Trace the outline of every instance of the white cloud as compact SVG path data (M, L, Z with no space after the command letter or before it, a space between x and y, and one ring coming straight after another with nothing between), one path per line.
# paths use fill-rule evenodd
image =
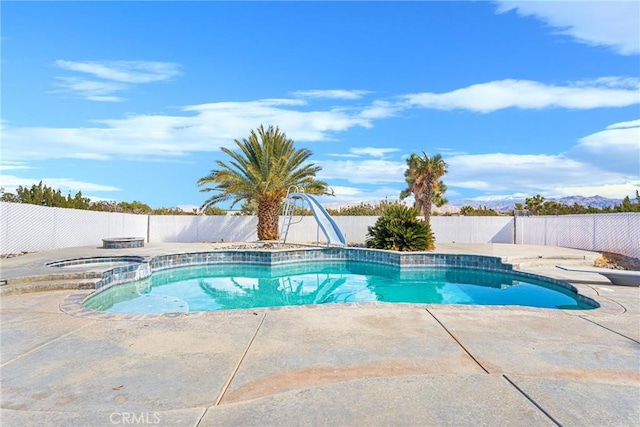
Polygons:
M357 126L368 128L372 126L371 120L361 118L358 111L339 109L300 111L295 108L307 104L302 100L271 99L246 102L225 102L194 105L181 109L186 115L135 115L121 119L98 120L95 127L70 128L30 127L12 128L3 123L3 158L12 161L25 161L39 159L68 158L83 158L108 159L118 155L130 159L149 161L161 158L181 156L187 153L217 151L223 146L230 146L234 139L246 138L249 129L254 129L261 124L267 125L276 124L296 141L322 141L331 140L334 133L344 131Z
M556 28L555 33L571 36L579 42L596 46L608 46L618 53L624 55L634 55L640 53L640 4L637 0L619 1L498 1L498 13L504 13L514 9L520 16L533 16L541 20L550 26Z
M33 168L29 166L19 162L13 162L4 161L0 162L0 171L15 170L20 170L31 169Z
M337 208L352 205L356 205L360 203L368 203L373 204L378 203L383 200L393 201L397 201L401 190L387 186L383 186L372 189L358 187L340 186L332 186L334 193L334 197L324 196L319 196L318 199L324 207Z
M334 90L308 90L296 91L291 94L298 97L313 98L322 98L337 99L352 100L359 99L368 94L372 92L364 90L345 90L338 89Z
M349 152L357 156L362 155L366 155L368 156L381 158L385 156L386 154L396 152L401 150L397 148L385 148L365 147L360 148L350 148Z
M65 195L69 192L74 194L81 190L83 195L88 197L87 192L107 192L120 191L120 188L112 186L76 180L69 178L25 178L1 174L0 181L6 192L14 192L18 186L29 187L41 181L46 185L57 190L58 188Z
M112 95L113 93L124 90L128 87L120 83L111 82L95 81L80 78L68 77L58 77L55 86L61 89L55 92L66 92L73 93L88 100L104 102L121 102L123 98Z
M79 62L58 60L54 63L59 67L68 70L92 75L98 78L110 81L135 84L156 82L168 80L180 74L180 67L177 63L142 61L89 61Z
M483 113L487 113L508 108L533 109L551 108L588 109L610 107L626 107L640 103L638 92L640 88L640 79L632 78L610 78L588 81L574 82L564 86L555 86L533 81L509 79L476 84L446 93L422 93L410 94L403 97L410 105L441 110L463 109Z
M333 153L329 153L328 156L332 157L351 158L357 158L361 156L354 154L347 154Z
M640 120L617 123L609 126L604 130L584 137L579 140L577 145L567 152L566 155L583 161L601 169L632 175L640 176Z
M511 154L507 153L461 154L450 156L445 159L449 165L449 172L445 177L445 183L451 188L461 188L470 189L486 193L481 198L486 199L492 195L510 194L516 196L540 194L546 197L559 197L573 195L593 196L598 195L614 198L623 198L640 190L640 119L612 124L604 130L581 138L571 150L557 154Z
M387 101L375 100L371 105L366 107L360 112L359 116L365 119L381 119L385 118L394 117L401 111L406 107L399 103L391 103Z
M569 158L564 155L526 155L499 153L473 155L459 155L446 159L449 165L449 172L444 179L448 187L460 187L485 192L489 195L494 194L525 194L530 195L539 194L549 197L572 195L578 194L587 196L598 195L620 198L633 193L638 187L638 176L604 170L593 165Z
M119 102L124 99L114 94L126 90L133 84L141 84L166 81L180 74L179 64L163 62L135 61L90 61L80 62L57 60L54 65L65 70L82 73L83 77L58 77L56 85L60 89L55 92L71 93L89 100L103 102ZM90 75L89 79L86 74Z
M621 122L608 126L607 129L615 129L632 128L636 128L640 127L640 118L639 120L635 120L623 122Z
M323 180L340 179L344 179L351 183L362 184L399 183L404 183L404 170L407 168L405 162L398 162L374 159L375 160L326 160L313 162L322 167L322 171L318 172L318 177Z
M479 199L503 198L507 196L520 197L540 194L546 197L559 197L571 195L593 196L598 195L614 198L620 198L635 194L635 190L640 190L638 174L626 173L614 170L610 170L561 154L529 154L488 153L484 154L454 154L445 158L449 166L449 173L442 178L449 188L446 196L450 199L460 194L459 190L464 189L484 193ZM333 187L338 197L337 204L379 201L386 197L390 200L396 200L405 183L404 178L406 163L375 159L333 160L315 162L323 168L319 175L322 180L343 180L357 186ZM377 187L381 184L387 184L381 194ZM333 203L329 197L324 202Z

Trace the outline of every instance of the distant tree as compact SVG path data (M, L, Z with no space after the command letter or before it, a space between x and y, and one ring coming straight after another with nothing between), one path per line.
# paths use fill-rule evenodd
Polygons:
M471 212L475 210L472 206L469 205L465 205L460 208L460 214L464 216L466 216L470 214Z
M636 201L632 202L629 196L625 197L620 205L615 205L612 210L615 212L640 212L640 198L636 190L636 198L635 196Z
M83 196L80 190L73 197L69 194L67 197L63 196L60 189L56 190L44 184L41 180L38 184L34 184L30 187L17 186L16 194L10 193L4 193L1 200L16 203L32 204L42 206L67 208L84 209L88 209L91 204L90 199Z
M209 206L203 211L204 215L217 216L225 216L227 215L227 211L218 207L213 206Z
M481 206L477 209L471 206L463 206L460 210L460 214L464 216L497 216L501 215L496 211L485 206Z
M114 201L106 201L102 200L104 201L97 201L92 203L89 209L91 210L109 212L119 212L118 210L117 203Z
M4 192L0 197L0 201L6 202L32 204L43 206L79 209L108 212L139 214L170 215L195 215L200 212L188 212L176 207L162 207L157 209L153 209L148 205L140 201L126 202L119 202L102 200L98 201L91 201L91 199L83 196L82 192L78 191L75 195L68 194L65 198L60 189L55 190L41 182L34 184L30 187L19 186L16 190L16 194L9 192ZM205 214L210 215L226 215L226 211L216 207L210 207L205 210Z
M153 209L148 205L138 201L134 201L130 203L128 202L121 202L117 204L118 210L119 212L137 214L153 214Z
M525 208L531 212L535 215L538 215L541 205L545 202L545 198L538 194L536 196L528 198L526 198L525 203Z
M8 192L10 193L3 193L1 197L0 196L0 201L12 203L21 203L21 201L19 197L15 194Z
M362 202L357 205L343 207L336 209L327 209L328 213L333 216L378 216L383 215L388 208L398 205L405 206L397 201L392 201L390 202L385 200L375 204L366 203Z
M236 215L249 216L257 216L258 208L257 202L255 201L245 201L241 206L239 212L236 213Z

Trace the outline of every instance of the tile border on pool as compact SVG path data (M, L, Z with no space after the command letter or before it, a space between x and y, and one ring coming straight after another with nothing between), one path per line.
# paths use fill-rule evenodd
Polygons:
M157 272L175 268L219 264L242 264L276 266L304 262L341 262L346 261L363 262L407 269L426 268L461 268L485 271L503 272L526 278L534 279L565 288L576 293L578 300L598 308L600 304L591 298L581 295L574 286L564 281L514 270L511 264L503 262L501 257L482 255L458 254L445 254L425 252L400 252L363 248L332 248L314 248L259 250L219 250L215 251L171 254L148 257L130 264L115 267L104 272L94 291L71 295L60 304L61 310L71 315L82 316L99 314L98 318L105 319L123 316L134 318L147 318L143 316L175 317L181 315L193 315L193 313L167 313L156 315L118 315L111 313L99 312L86 308L83 304L89 298L111 287L144 279Z
M61 260L46 263L45 265L49 267L57 267L59 268L73 266L82 266L103 263L140 263L147 262L150 258L141 256L129 255L122 255L118 256L90 257Z
M480 255L459 255L430 253L426 252L420 253L395 252L375 249L351 248L304 248L306 249L258 250L228 250L160 255L135 263L116 267L104 272L102 278L96 285L96 291L101 291L109 287L149 277L153 272L180 267L219 264L244 264L273 266L304 262L354 261L404 268L446 267L453 268L467 268L488 271L513 272L512 265L504 263L500 257Z

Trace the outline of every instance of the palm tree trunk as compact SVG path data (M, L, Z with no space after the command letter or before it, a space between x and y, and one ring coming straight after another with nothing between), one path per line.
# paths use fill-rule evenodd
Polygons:
M433 187L430 182L427 186L423 195L422 206L422 210L425 222L430 226L430 219L432 208L433 198L434 194Z
M257 232L259 240L278 240L279 236L279 219L280 203L272 201L261 201L258 205L258 221Z

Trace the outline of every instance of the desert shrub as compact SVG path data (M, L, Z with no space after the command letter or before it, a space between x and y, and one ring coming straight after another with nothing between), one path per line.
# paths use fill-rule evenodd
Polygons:
M419 212L414 208L401 205L395 205L387 208L381 217L379 217L374 226L368 227L368 231L366 241L366 246L370 248L403 251L421 251L433 249L435 240L429 225L424 221L417 219Z

